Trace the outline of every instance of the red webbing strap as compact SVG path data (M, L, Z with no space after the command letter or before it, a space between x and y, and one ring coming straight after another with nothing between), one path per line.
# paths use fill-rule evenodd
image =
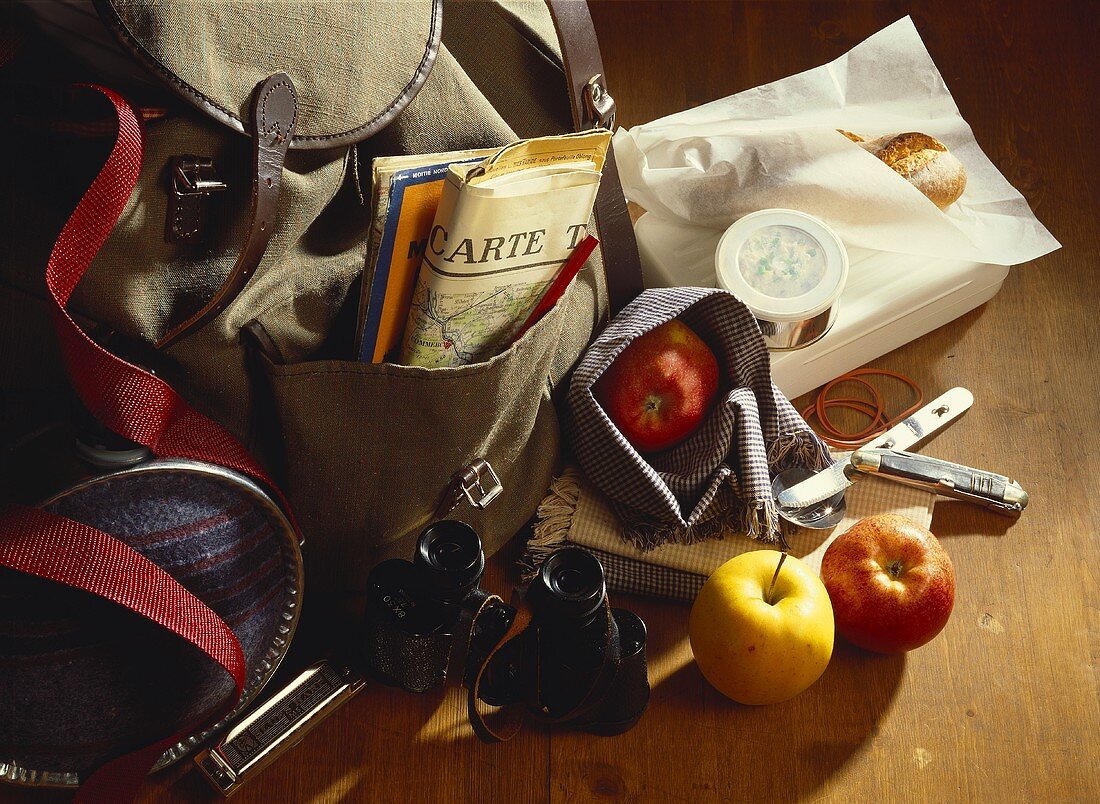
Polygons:
M56 304L53 314L63 357L74 387L88 409L109 428L161 455L215 463L242 472L268 485L282 499L281 494L257 463L226 430L195 411L163 381L106 351L86 335L64 309L73 291L119 219L136 184L143 156L143 130L132 108L115 92L94 86L113 103L118 116L118 138L105 165L66 224L52 252L46 272L47 287ZM0 565L69 585L115 601L191 642L221 665L233 677L238 693L215 718L230 712L244 687L245 661L235 635L217 615L165 573L123 543L94 528L36 509L12 507L0 511ZM191 723L184 732L109 762L87 780L77 796L83 801L115 802L132 799L150 768L163 751L198 726Z
M224 428L195 411L164 381L103 349L82 331L65 309L72 292L117 223L136 184L143 156L143 130L132 108L116 93L101 87L89 87L103 93L113 104L118 116L118 138L105 165L62 230L49 259L46 275L47 287L56 304L52 309L62 354L73 387L91 413L107 427L122 436L149 448L157 456L183 458L217 464L253 477L272 489L290 516L289 506L268 476L241 444Z
M38 509L21 506L10 506L0 510L0 565L86 591L114 602L158 624L196 646L228 672L234 682L237 693L216 712L204 717L204 723L213 723L230 712L243 692L246 672L245 658L235 634L216 614L164 571L118 539L86 525ZM190 724L181 732L109 762L91 775L80 788L76 800L92 802L132 801L153 764L165 750L197 729L199 724Z

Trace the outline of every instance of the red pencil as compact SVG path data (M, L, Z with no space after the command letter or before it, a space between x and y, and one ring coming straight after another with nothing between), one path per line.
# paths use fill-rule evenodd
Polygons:
M583 266L586 261L600 241L595 237L589 234L574 250L566 260L558 274L549 286L530 315L514 336L513 343L518 340L545 315L563 295L569 284Z

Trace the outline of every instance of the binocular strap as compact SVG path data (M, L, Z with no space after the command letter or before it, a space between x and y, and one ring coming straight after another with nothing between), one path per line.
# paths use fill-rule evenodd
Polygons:
M521 703L512 703L493 709L479 700L480 687L486 671L495 655L506 645L523 634L531 624L533 615L531 607L524 600L515 600L515 618L504 635L486 656L467 685L468 705L468 718L476 735L485 743L495 743L509 740L519 732L523 721L523 710ZM490 603L504 603L500 597L493 595L486 598L478 612L479 615ZM466 642L467 650L469 646L469 637ZM472 626L469 633L472 637Z
M523 703L516 702L492 710L479 699L480 687L486 669L495 655L510 642L519 637L529 628L534 628L537 647L538 625L533 623L533 612L528 602L522 598L512 601L517 613L508 631L487 656L468 686L468 716L475 733L483 742L492 743L507 741L514 737L522 726L524 714ZM606 624L606 638L603 664L585 695L575 707L557 713L545 706L530 713L537 722L548 724L558 724L570 722L592 711L605 699L615 678L621 659L621 647L618 630L609 601L605 596L602 609ZM535 700L541 701L541 663L536 661Z

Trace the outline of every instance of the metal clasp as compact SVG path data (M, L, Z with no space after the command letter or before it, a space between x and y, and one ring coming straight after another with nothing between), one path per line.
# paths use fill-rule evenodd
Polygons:
M438 519L444 518L453 511L464 497L474 508L484 509L494 501L503 491L503 486L497 475L488 461L479 458L455 474L441 504L434 515Z
M613 98L607 91L603 84L603 74L596 74L587 81L585 99L591 121L595 127L613 130L615 125L616 117L616 104Z
M480 509L486 508L503 491L503 487L498 477L490 464L483 459L477 459L467 467L463 471L457 480L464 496L471 505Z
M200 239L206 224L208 199L213 194L227 190L227 184L220 179L212 158L186 155L174 157L171 163L171 179L165 237L167 242L192 241Z
M182 195L193 194L205 194L227 190L227 185L220 180L211 157L180 156L174 160L173 182L173 188L175 192Z

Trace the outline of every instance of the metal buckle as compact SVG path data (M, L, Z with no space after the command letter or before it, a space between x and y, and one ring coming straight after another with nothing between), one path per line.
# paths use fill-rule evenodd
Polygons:
M174 159L173 182L173 189L177 194L184 195L207 194L226 190L227 186L218 176L211 157L181 156Z
M211 194L225 191L228 185L220 179L212 158L188 155L174 157L170 163L171 187L169 193L165 233L166 242L197 241L202 240L208 215L207 208Z
M485 509L503 491L503 487L497 475L489 463L483 459L477 459L465 469L459 481L461 490L469 503L476 508Z
M450 485L435 515L436 520L444 518L452 512L464 498L475 508L484 509L494 501L503 491L503 486L493 468L486 460L478 458L454 475Z
M585 99L591 121L595 127L613 130L615 125L616 117L616 103L603 85L603 74L596 74L587 81Z

